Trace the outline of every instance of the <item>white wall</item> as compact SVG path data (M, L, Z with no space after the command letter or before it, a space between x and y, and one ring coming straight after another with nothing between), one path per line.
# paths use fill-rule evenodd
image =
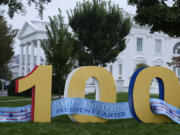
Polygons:
M174 47L176 43L180 42L180 38L171 38L168 36L162 33L158 33L150 34L150 29L146 27L141 27L137 25L133 25L129 35L127 36L127 40L128 40L126 49L122 52L121 52L117 58L117 61L113 63L109 63L106 69L110 70L110 65L114 66L113 67L113 72L112 74L116 82L117 82L119 74L118 64L122 63L123 66L122 71L122 78L124 87L128 87L129 85L130 78L134 72L135 70L136 64L143 63L145 63L150 66L156 66L158 65L172 69L172 67L167 66L167 62L170 62L173 55L173 47ZM136 50L136 46L137 38L142 38L143 40L143 51L141 52L137 52ZM155 41L160 39L161 43L161 52L156 54L155 49Z

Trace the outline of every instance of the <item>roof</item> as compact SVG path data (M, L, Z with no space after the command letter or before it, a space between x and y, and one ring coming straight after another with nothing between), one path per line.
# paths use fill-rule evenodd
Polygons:
M17 37L19 38L17 39L21 39L28 36L38 32L46 32L46 25L50 24L49 23L44 21L26 21L23 26L21 30L19 32Z

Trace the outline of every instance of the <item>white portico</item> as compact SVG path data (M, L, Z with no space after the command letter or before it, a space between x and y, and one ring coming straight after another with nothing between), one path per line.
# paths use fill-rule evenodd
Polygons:
M23 76L28 74L35 66L36 65L41 65L45 63L41 60L44 56L41 46L41 40L47 39L46 30L46 28L45 28L48 23L39 21L32 21L30 22L26 21L24 25L20 31L18 35L18 39L20 40L20 54L19 71L19 76Z

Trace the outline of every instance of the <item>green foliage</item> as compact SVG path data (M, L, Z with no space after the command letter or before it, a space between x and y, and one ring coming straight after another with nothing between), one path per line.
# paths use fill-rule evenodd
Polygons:
M80 2L76 4L76 7L68 13L69 20L69 24L73 30L77 38L76 39L76 51L77 51L79 55L78 59L79 63L80 66L95 65L107 66L106 65L107 63L115 61L118 54L125 49L126 45L125 44L126 38L125 38L128 34L130 30L131 26L130 19L128 18L124 18L118 5L114 5L110 3L112 2L107 2L103 0L93 0L92 2L88 1L83 1L83 3Z
M14 39L17 33L17 30L12 30L11 26L8 26L6 21L3 16L0 16L0 65L1 63L0 70L0 76L4 73L6 69L7 71L7 64L10 60L12 57L14 53L13 51L13 47Z
M134 17L136 22L141 25L143 26L147 25L151 27L151 32L157 32L161 31L168 34L169 36L176 37L180 37L180 29L178 28L180 24L180 0L175 0L171 1L167 0L129 0L129 4L133 5L137 7L136 16Z
M15 93L15 88L16 80L20 78L22 77L20 77L18 78L16 78L11 81L9 86L8 89L8 96L24 96L31 97L32 95L32 88L29 89L29 90L19 93Z
M4 65L1 69L1 71L0 78L4 78L2 79L10 81L11 80L13 76L12 77L12 72L11 71L7 65L8 64Z
M59 15L51 17L49 17L50 23L50 25L46 27L48 39L46 41L42 42L42 46L46 56L47 64L51 64L53 67L53 80L52 84L53 89L53 93L63 93L65 84L65 79L66 81L67 76L71 71L74 65L75 59L73 58L74 56L73 49L74 39L70 32L68 30L68 26L64 23L63 18L61 14L61 12L59 9Z
M25 12L25 7L27 6L25 6L23 1L15 0L0 0L0 6L7 6L8 8L8 12L7 12L9 16L9 17L13 18L15 13L21 12ZM44 4L48 4L47 3L51 2L51 0L27 0L28 5L31 6L33 3L35 6L35 7L38 11L40 16L42 17L42 15L44 8Z
M135 71L141 68L148 67L148 65L144 63L140 63L136 65Z
M171 61L172 60L171 62L167 62L168 66L179 67L180 67L180 56L176 56L178 57L172 57Z
M0 91L2 88L2 84L3 86L1 79L0 81Z

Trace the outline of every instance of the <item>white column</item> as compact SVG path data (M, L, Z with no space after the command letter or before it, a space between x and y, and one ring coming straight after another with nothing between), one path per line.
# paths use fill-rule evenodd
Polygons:
M19 64L19 76L22 76L23 74L23 45L20 45L20 57L19 61L20 59Z
M31 42L31 48L30 61L30 70L32 71L34 67L34 42L35 41Z
M145 63L149 66L151 66L152 61L151 63L153 56L152 58L153 50L153 44L150 42L152 42L152 38L151 35L147 35L146 39L147 37L147 45L146 43L147 50L147 54L146 52L147 58L147 63Z
M130 37L130 41L128 42L127 47L125 50L126 51L125 54L126 52L125 58L126 60L124 62L124 69L122 74L124 75L124 80L123 78L124 82L124 87L128 87L129 85L130 78L133 72L134 68L134 57L136 54L136 38L134 34L132 32L129 37Z
M40 56L41 51L40 53L41 49L40 51L41 45L41 44L40 40L37 40L37 59L36 63L37 61L36 65L40 65L40 58L41 54Z
M26 44L25 47L25 75L29 74L28 73L28 62L29 48L29 44Z
M149 40L150 52L149 50L150 54L149 61L149 65L147 66L154 66L154 62L152 61L154 57L153 55L154 55L155 46L154 45L153 40L154 40L152 35L149 36Z

